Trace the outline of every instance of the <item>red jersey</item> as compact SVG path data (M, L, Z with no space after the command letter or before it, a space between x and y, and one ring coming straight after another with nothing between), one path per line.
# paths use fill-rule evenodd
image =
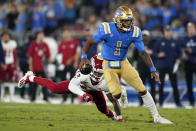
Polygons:
M58 53L62 53L63 57L63 59L62 64L66 65L67 60L75 55L78 47L78 41L76 40L72 40L70 41L62 41L59 46L58 51Z
M43 64L42 62L44 58L45 57L49 58L50 56L50 54L49 49L47 44L43 42L42 44L39 44L35 42L32 42L29 48L27 54L28 52L28 56L32 57L33 71L37 72L41 72L44 71Z

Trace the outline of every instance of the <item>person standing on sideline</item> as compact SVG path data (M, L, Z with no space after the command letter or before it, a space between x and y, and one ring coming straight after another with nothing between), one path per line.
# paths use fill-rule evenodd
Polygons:
M182 45L183 50L184 49L183 53L182 58L185 62L185 66L184 66L186 82L188 90L188 95L189 101L191 106L194 107L195 105L194 100L193 87L192 83L193 85L193 74L196 73L196 33L195 24L194 24L190 22L187 24L187 28L188 36L184 38Z
M1 40L0 41L0 67L5 67L5 57L2 45ZM1 100L1 80L0 82L0 102ZM1 71L0 69L0 73L1 75Z
M182 107L181 103L179 99L179 93L177 85L177 77L176 72L174 68L175 64L178 64L181 55L180 50L180 44L172 38L172 31L170 26L168 24L164 29L164 37L158 41L157 42L155 45L154 50L154 55L156 63L156 65L159 71L160 75L160 79L161 83L159 86L159 103L162 108L163 104L163 90L165 79L165 75L168 74L169 74L170 81L173 88L173 93L175 101L177 107Z
M155 80L153 79L151 79L150 72L147 66L139 55L139 53L137 49L135 47L133 54L133 59L135 60L134 64L135 63L139 74L143 83L145 84L147 80L148 80L148 81L150 85L150 91L154 101L156 104L155 93ZM150 40L150 32L147 30L143 30L142 33L143 41L146 48L146 51L152 59L153 61L153 49L154 45L153 41ZM140 96L139 95L140 105L140 106L143 105L143 102Z
M50 58L50 54L48 45L44 42L43 41L44 37L44 33L42 31L38 31L36 34L36 40L30 44L30 46L27 52L27 53L29 57L29 69L34 72L37 76L46 77L45 74L43 65L43 61L45 57L46 57L49 63L51 62ZM33 83L31 83L30 86L30 99L32 102L35 101L36 97L37 84ZM44 101L48 102L48 91L45 87L44 89L43 87Z
M62 62L60 63L60 67L62 71L60 72L60 76L61 80L69 80L74 77L76 69L77 69L78 64L79 60L79 55L77 58L77 53L79 49L79 42L75 39L72 37L71 30L69 29L64 29L62 33L62 35L63 39L59 45L58 50L58 54L62 56ZM74 101L74 99L76 96L75 94L71 94L71 98L73 104ZM63 102L65 102L67 98L67 94L64 94L63 97Z

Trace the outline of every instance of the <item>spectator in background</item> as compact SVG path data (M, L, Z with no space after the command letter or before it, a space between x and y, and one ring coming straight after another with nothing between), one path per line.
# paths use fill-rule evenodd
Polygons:
M33 11L31 16L32 24L32 30L34 31L43 30L45 27L46 21L43 13L39 11L39 7L37 3L35 3L33 7Z
M9 4L8 5L8 13L6 17L6 28L12 32L15 30L16 24L17 23L15 23L19 13L18 14L17 5L13 4L15 3L11 3Z
M17 45L16 41L12 40L11 39L11 35L7 32L3 32L1 36L2 40L1 42L3 47L5 58L5 66L1 66L1 73L0 77L1 81L5 82L4 81L6 80L6 76L8 75L8 80L9 82L13 82L13 74L15 69L18 68L18 62L16 49Z
M151 94L153 98L155 103L156 103L155 94L155 81L156 80L152 79L151 80L150 71L147 67L147 66L143 61L141 57L140 58L139 53L137 49L135 47L133 55L133 59L136 60L136 65L138 66L136 66L140 76L143 83L145 84L148 79L148 83L149 82L151 89L150 87ZM153 61L153 52L154 42L152 41L150 41L150 32L147 30L143 30L142 33L143 41L146 48L146 51L151 57ZM143 102L141 98L139 97L140 102L140 106L143 105Z
M6 12L4 6L4 4L0 2L0 29L3 29L5 27L6 21Z
M95 14L99 16L101 16L99 15L103 12L107 12L109 7L109 0L93 0L93 2L95 9Z
M44 58L48 58L47 59L50 64L50 54L49 49L46 43L44 42L43 41L44 37L44 33L42 31L38 31L36 34L36 40L33 42L31 44L28 50L29 62L29 69L35 73L36 75L37 76L46 77L45 74L44 70L43 63ZM35 102L36 96L37 85L33 83L34 84L30 84L30 89L29 87L30 93L30 100ZM48 90L45 88L43 88L43 92L44 96L43 100L48 101Z
M154 56L156 59L156 65L160 74L160 79L161 83L159 86L159 103L162 108L163 104L163 90L165 79L165 75L168 74L169 74L170 81L173 88L173 93L175 101L177 107L182 107L182 106L179 99L179 94L177 84L177 80L176 69L174 69L174 65L178 63L179 63L179 59L181 54L180 51L180 44L176 41L172 39L172 32L171 27L167 25L164 29L164 38L163 38L156 43L154 49Z
M45 34L48 35L49 35L55 31L57 26L58 26L58 21L59 17L58 16L58 12L55 10L54 3L52 0L49 0L48 3L48 7L45 12L46 21Z
M170 24L171 24L172 19L176 17L177 15L176 9L174 8L172 8L170 1L166 1L168 2L165 2L164 7L162 11L162 22L163 26Z
M98 28L101 23L101 21L97 19L96 15L91 15L90 17L89 15L88 21L87 21L85 26L91 30L89 31L93 34L96 33L96 32Z
M77 55L77 54L79 47L79 42L73 38L72 37L71 30L67 29L64 29L62 35L63 39L59 45L58 51L59 52L57 53L62 55L62 62L60 66L62 70L60 74L61 81L62 80L69 80L74 77L75 72L78 65L80 55ZM67 95L64 95L64 97L63 101L65 101L67 97ZM72 95L72 104L75 96L75 95Z
M24 43L24 37L26 30L27 19L26 8L25 6L19 6L18 11L19 9L19 14L16 20L16 30L15 28L16 33L16 37L18 41L19 46L20 45L23 45Z
M62 0L61 3L62 7L61 5L62 9L62 13L63 11L62 16L61 25L64 25L68 23L70 24L74 24L72 23L74 22L76 17L76 13L77 9L75 0Z
M196 33L195 24L194 24L190 22L187 24L187 28L188 36L184 38L182 45L182 47L184 50L182 57L182 58L185 62L185 66L184 66L186 82L188 91L188 95L189 101L191 106L194 107L195 104L193 91L193 73L196 73Z

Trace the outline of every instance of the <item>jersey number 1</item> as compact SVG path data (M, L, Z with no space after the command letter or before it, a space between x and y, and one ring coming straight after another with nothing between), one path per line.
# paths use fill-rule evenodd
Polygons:
M114 53L114 55L120 55L120 49L122 42L123 41L117 41L117 45L116 50Z

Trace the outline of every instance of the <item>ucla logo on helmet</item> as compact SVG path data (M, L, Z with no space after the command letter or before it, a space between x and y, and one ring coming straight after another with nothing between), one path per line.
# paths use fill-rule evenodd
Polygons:
M122 16L122 14L121 10L117 10L115 14L118 16Z

